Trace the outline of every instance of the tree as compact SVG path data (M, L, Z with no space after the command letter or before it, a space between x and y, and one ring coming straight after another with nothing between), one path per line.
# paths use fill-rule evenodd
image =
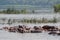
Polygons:
M22 12L20 13L25 13L23 14L27 13L26 9L24 9L20 11Z
M9 8L5 11L9 14L11 13L11 12L10 8Z
M32 13L35 13L34 9L33 11L32 9Z
M60 4L56 4L58 5L54 5L54 12L60 12Z
M57 13L58 11L55 5L54 7L54 12Z

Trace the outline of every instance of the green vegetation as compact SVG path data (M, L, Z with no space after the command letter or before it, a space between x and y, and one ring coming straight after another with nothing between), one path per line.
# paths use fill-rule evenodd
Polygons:
M54 5L54 12L57 12L55 13L60 12L60 4L56 4L58 5Z
M32 13L35 13L34 9L33 11L32 9Z
M13 8L8 8L8 9L0 11L0 13L5 14L25 14L29 12L25 9L19 10L17 10Z
M54 17L53 19L49 20L45 18L39 19L25 19L21 20L21 22L26 23L57 23L57 19Z
M8 25L12 24L11 19L9 19L7 24L10 24Z
M27 19L23 18L25 19L8 19L8 20L5 18L0 19L4 22L7 20L7 24L12 25L10 24L17 23L57 23L58 22L56 18L55 17L52 19L43 18L41 19L34 19L36 18Z

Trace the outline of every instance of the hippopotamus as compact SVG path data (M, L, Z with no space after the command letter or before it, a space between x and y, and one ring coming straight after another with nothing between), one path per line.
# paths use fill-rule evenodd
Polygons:
M60 36L60 33L58 33L56 34Z
M34 26L34 30L38 30L39 28L40 27Z
M8 27L3 27L4 30L8 30Z
M16 28L15 27L11 27L7 30L9 30L9 32L16 32Z
M1 27L0 30L3 30Z
M41 33L42 32L39 27L35 26L34 27L33 29L35 30L31 30L31 33Z
M21 28L19 28L17 29L19 33L24 33L24 30Z
M59 35L60 37L60 29L57 31L57 35Z
M41 33L43 31L35 30L31 30L31 33Z
M46 25L42 27L45 31L46 28L47 32L49 30L53 31L55 28L54 26L50 26Z
M20 25L17 27L22 28L24 28Z

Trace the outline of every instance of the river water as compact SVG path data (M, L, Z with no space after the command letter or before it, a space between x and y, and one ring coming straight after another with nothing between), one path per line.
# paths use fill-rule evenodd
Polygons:
M11 33L4 31L0 31L0 40L60 40L60 36L54 35L56 36L50 35L49 36L46 32L44 33L22 33L24 34L18 33Z
M47 35L49 34L45 32L41 33L22 33L24 34L18 33L12 33L2 30L0 30L0 40L60 40L60 36L55 35L55 36L51 35ZM44 13L40 14L0 14L0 18L13 19L19 19L28 18L26 19L37 18L35 19L43 18L44 17L49 19L52 18L52 20L54 16L55 17L58 19L60 18L60 14L55 14L53 13L49 14L51 13L47 14ZM20 25L18 24L22 25L23 24L31 27L35 25L39 26L48 25L46 24L50 25L59 26L60 29L60 22L57 23L46 23L36 24L32 24L20 23L19 24L17 23L11 24L13 25L4 24L0 24L0 28L4 27L5 26L11 26Z

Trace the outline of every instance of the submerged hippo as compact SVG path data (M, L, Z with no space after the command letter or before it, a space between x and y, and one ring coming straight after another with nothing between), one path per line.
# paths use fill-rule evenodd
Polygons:
M35 30L31 30L31 33L42 33L42 31Z
M60 33L58 33L56 34L60 36Z
M3 30L1 27L0 30Z
M33 29L35 30L31 30L31 33L41 33L42 32L39 27L35 26L34 27Z
M56 32L52 31L48 33L49 35L54 34L52 35L58 34Z
M57 35L59 35L60 37L60 29L57 31Z
M8 27L2 27L4 28L2 29L7 31L8 29Z

